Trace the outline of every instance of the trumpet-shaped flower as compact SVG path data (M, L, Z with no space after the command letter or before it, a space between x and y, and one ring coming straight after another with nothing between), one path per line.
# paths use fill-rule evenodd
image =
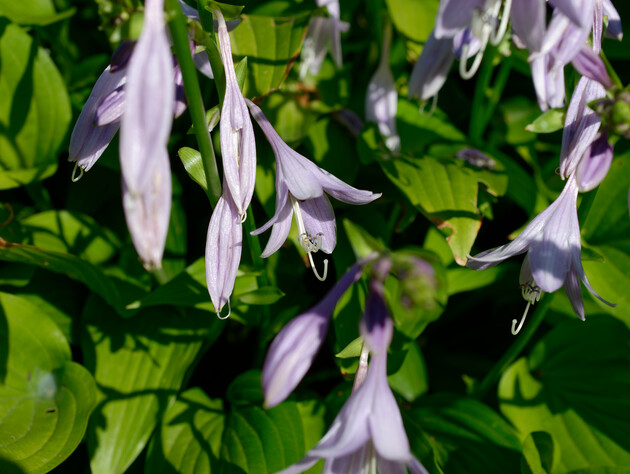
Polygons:
M483 252L469 259L467 266L478 271L495 265L515 255L528 252L527 256L529 269L524 273L531 275L531 279L522 277L521 285L527 285L530 290L528 294L544 292L553 292L564 286L576 313L580 318L584 320L584 310L579 287L580 280L593 295L605 303L611 305L597 294L591 286L584 272L581 261L581 245L579 223L576 210L578 189L575 175L571 175L568 180L560 196L540 214L536 216L514 241L496 249Z
M256 156L254 132L250 117L237 81L233 62L229 35L226 23L220 9L216 8L214 12L218 22L218 33L221 57L225 72L225 93L221 112L220 131L220 143L225 180L240 215L244 216L254 191L256 168Z
M219 316L226 303L229 307L229 299L233 291L242 251L242 221L231 195L224 183L224 190L216 205L210 220L206 242L205 261L207 287L215 310ZM227 318L232 311L228 311Z
M391 25L388 21L384 32L383 45L379 65L368 86L368 90L365 104L367 120L375 122L378 126L380 132L384 137L387 148L394 152L400 151L400 138L396 129L397 94L392 73L389 66L389 55L391 44L392 30Z
M348 288L360 278L363 266L369 260L367 259L354 265L350 269L316 306L289 322L276 337L271 344L264 363L262 375L262 381L266 407L270 408L284 401L302 379L310 367L325 338L331 315L338 301Z
M312 18L309 23L306 36L303 45L301 55L302 64L300 68L300 77L305 78L306 74L317 75L320 70L326 53L327 47L330 49L333 60L339 69L342 65L341 34L349 29L349 24L340 20L340 9L338 0L316 0L318 7L326 7L329 13L330 17L321 17L317 16Z
M263 131L272 147L276 160L276 212L268 222L251 234L257 235L272 227L271 236L262 254L263 259L268 257L280 248L289 234L292 216L295 215L301 247L308 253L315 275L321 280L325 279L327 261L325 261L324 277L320 277L315 269L311 254L321 250L330 255L336 244L336 226L333 210L324 192L336 199L349 204L366 204L378 198L380 194L354 188L319 167L289 147L276 132L260 108L250 101L246 100L252 115Z
M280 474L293 474L305 471L315 464L320 458L325 460L323 472L363 473L367 472L404 473L408 470L415 474L428 474L428 472L412 454L409 447L409 442L404 428L400 411L387 380L387 352L393 333L393 324L388 314L383 297L382 282L373 280L370 285L371 290L367 300L361 331L365 345L372 356L364 379L351 395L333 422L329 430L315 447L311 449L301 461L283 470Z
M123 204L128 224L136 250L146 266L160 267L169 223L171 181L167 147L173 117L174 89L172 83L174 74L172 57L166 34L163 10L163 0L150 0L146 3L143 29L128 65L124 112L121 122L120 153L123 184Z

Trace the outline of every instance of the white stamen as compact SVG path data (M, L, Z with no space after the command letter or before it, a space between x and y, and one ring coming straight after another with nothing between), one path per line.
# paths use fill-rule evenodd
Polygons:
M242 225L245 221L247 217L247 213L245 212L241 214L240 215L240 222Z
M462 47L461 55L460 59L459 68L460 76L465 80L472 78L476 73L480 67L488 40L489 37L489 33L486 33L482 42L482 44L479 50L475 56L472 64L470 69L467 69L467 65L469 45L465 43Z
M519 321L515 319L512 320L512 324L511 331L512 335L517 335L521 330L523 326L530 307L532 305L539 301L542 294L542 291L535 282L528 281L521 285L522 293L523 298L527 301L527 305L524 312L519 324ZM516 326L518 322L518 328Z
M220 320L224 320L228 318L231 314L231 308L230 301L229 298L227 302L228 308L228 312L225 316L221 316L220 312L216 312L217 316Z
M429 101L423 102L420 104L419 113L423 115L425 114L429 117L433 115L436 109L438 96L438 93L437 93L431 97L431 105L428 111L429 112L425 111L426 106L428 102Z
M84 169L79 167L77 162L75 162L75 163L71 177L72 182L77 182L83 177L84 173ZM77 176L76 174L78 168L80 170L80 174Z
M498 28L493 31L490 38L490 42L493 46L497 46L503 38L507 29L508 22L510 15L512 0L506 0L504 5L503 12ZM498 18L498 11L500 8L500 3L497 3L497 16Z
M369 350L365 342L362 346L358 367L355 376L352 392L355 392L362 384L365 378L367 372L368 364L368 360Z
M307 252L312 271L317 279L321 281L325 281L328 270L328 259L324 259L324 269L323 276L320 276L316 268L311 254L321 250L323 233L319 233L312 237L306 230L298 200L291 195L290 196L298 230L299 241L302 248Z

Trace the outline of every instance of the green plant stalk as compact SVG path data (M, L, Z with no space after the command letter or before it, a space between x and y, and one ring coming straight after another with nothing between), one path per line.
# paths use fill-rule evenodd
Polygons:
M200 22L203 29L208 33L212 35L214 32L214 27L212 15L208 8L208 0L197 0L198 10L200 18Z
M543 320L548 310L552 298L549 294L547 297L542 298L540 302L536 305L534 313L530 319L526 322L522 330L514 342L481 382L473 389L472 396L480 399L484 398L490 388L494 386L504 372L514 361L520 354L531 339Z
M482 128L482 136L490 121L498 104L499 104L503 91L506 85L512 68L513 58L511 56L504 59L502 62L492 87L492 91L490 95L481 126Z
M251 232L254 231L256 227L251 206L247 210L247 217L243 224L245 234L246 234L251 257L254 268L261 271L260 277L258 278L259 286L267 286L269 283L265 268L264 261L260 256L262 252L260 242L258 236L251 235Z
M486 91L489 87L493 69L493 62L496 52L496 48L488 46L478 75L472 102L470 123L469 128L469 135L473 145L479 147L484 130L483 121L484 112L482 107L484 102Z
M197 73L190 51L186 20L176 0L168 0L167 6L168 10L169 26L176 56L182 72L184 87L193 126L204 168L208 185L208 197L212 206L215 206L221 194L221 186L215 154L206 122L205 110L198 80Z

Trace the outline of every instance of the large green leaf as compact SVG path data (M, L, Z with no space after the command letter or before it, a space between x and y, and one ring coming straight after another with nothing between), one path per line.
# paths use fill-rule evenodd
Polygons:
M322 405L309 401L285 402L269 410L261 408L262 397L260 372L252 371L241 375L228 387L228 398L232 409L225 411L221 400L212 400L202 390L194 388L182 394L165 415L160 429L150 448L145 472L183 473L230 472L260 474L276 472L300 459L306 451L318 441L324 429Z
M380 162L386 174L399 189L404 193L414 206L431 220L445 236L453 253L456 262L461 265L465 264L467 255L470 251L481 225L481 216L477 208L478 181L473 172L457 164L428 157L418 160L400 159Z
M232 51L235 56L248 58L248 74L245 81L244 94L250 97L255 96L260 97L280 87L287 75L300 50L309 18L308 13L289 18L277 18L264 16L246 15L241 16L242 21L231 33Z
M64 210L58 211L51 210L35 214L20 221L24 232L29 235L30 240L33 245L42 249L51 250L73 254L93 264L100 264L111 258L117 250L120 244L115 234L109 230L100 226L94 219L89 216L74 212Z
M433 453L433 458L439 469L448 474L493 473L501 474L518 472L521 445L512 427L494 411L485 405L473 399L444 394L431 397L421 398L418 403L418 407L402 413L412 449L425 460L425 465L431 472L435 472L430 466L421 453Z
M87 303L84 314L87 332L82 341L86 367L93 373L100 392L100 401L88 430L87 437L91 460L90 464L93 474L123 472L133 461L143 449L156 425L174 398L186 376L188 369L196 359L202 347L210 344L218 337L224 324L211 313L191 310L181 311L162 307L139 311L133 318L121 318L100 299L93 297Z
M71 353L68 344L59 328L34 305L24 298L0 292L0 428L0 472L11 469L3 463L4 458L26 472L47 472L65 460L75 449L83 437L90 414L96 403L96 386L89 372L83 367L71 361Z
M21 186L37 180L43 179L53 174L57 166L57 153L64 137L71 118L70 105L64 82L47 52L39 47L30 35L15 24L11 24L5 18L0 18L0 95L3 99L0 106L0 190Z
M439 5L439 0L386 0L387 5L390 16L397 30L408 38L415 41L424 43L428 37L433 28Z
M21 24L32 25L46 25L68 17L74 14L75 10L71 9L61 13L56 13L53 0L26 0L18 2L10 0L0 0L0 15L6 16L14 22Z
M500 410L519 430L523 439L532 432L544 431L550 434L554 442L554 473L563 473L574 470L592 468L618 468L630 465L630 399L626 396L630 391L630 330L621 322L609 316L588 317L587 322L571 321L558 326L535 346L529 357L519 359L504 374L499 385Z

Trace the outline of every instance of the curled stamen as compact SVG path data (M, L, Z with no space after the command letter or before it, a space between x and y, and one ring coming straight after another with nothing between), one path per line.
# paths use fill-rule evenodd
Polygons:
M479 50L476 54L470 69L467 69L467 65L469 45L465 43L462 47L461 55L460 59L459 68L460 75L465 81L473 77L479 68L480 66L488 39L488 35L484 35L484 39L481 46Z
M526 308L520 322L516 319L513 319L512 322L511 331L512 335L517 335L521 330L524 324L530 305L532 304L530 300L529 302L528 300ZM517 323L519 323L517 328L516 325Z
M71 181L73 182L77 182L83 177L84 173L84 169L79 167L77 162L75 162L75 163L71 177ZM80 174L77 176L76 174L78 168L80 170Z
M231 306L229 298L227 301L228 308L228 312L225 316L221 316L220 312L216 312L217 316L220 320L226 320L231 314Z
M320 281L325 281L326 277L327 277L328 267L328 259L324 259L324 269L323 276L320 276L315 266L313 258L311 252L308 252L308 256L311 266L313 272L316 278Z
M420 114L425 114L429 117L433 115L436 109L437 103L438 94L437 93L431 97L431 105L428 111L426 111L426 106L428 102L429 101L425 101L420 104L419 110Z
M515 319L512 320L511 334L517 335L523 327L526 317L528 313L529 307L539 301L542 294L542 291L535 282L531 281L527 281L521 285L522 294L523 298L527 301L527 305L523 315L521 319L520 323ZM519 323L517 327L515 326Z
M244 213L240 214L240 222L242 225L245 221L247 217L247 215L244 211Z
M493 31L490 37L490 42L493 46L497 46L503 38L507 29L508 22L510 14L512 0L506 0L504 5L503 12L500 23L499 23L497 28ZM498 16L498 9L497 14Z

